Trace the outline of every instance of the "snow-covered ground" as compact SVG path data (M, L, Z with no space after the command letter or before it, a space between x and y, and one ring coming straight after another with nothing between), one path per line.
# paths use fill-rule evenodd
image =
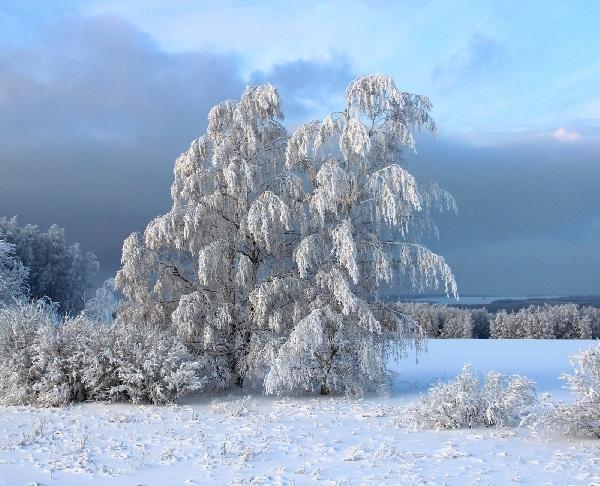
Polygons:
M570 371L568 355L593 343L589 341L566 341L440 340L429 342L429 353L418 360L407 359L395 366L399 373L390 397L371 396L361 399L311 397L282 399L228 394L206 398L188 398L176 406L143 406L91 403L79 404L66 409L0 408L0 485L48 484L53 485L113 484L117 485L236 484L467 484L600 484L600 441L535 436L528 429L476 429L456 431L412 431L395 423L405 406L435 380L453 377L467 361L481 372L493 369L501 372L524 374L538 382L540 392L550 392L562 400L569 397L557 375Z

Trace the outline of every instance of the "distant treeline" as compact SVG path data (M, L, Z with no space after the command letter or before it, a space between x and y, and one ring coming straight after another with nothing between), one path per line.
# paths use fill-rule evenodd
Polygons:
M508 312L503 309L497 312L489 312L486 308L476 307L456 307L442 304L422 303L399 303L398 305L416 321L429 338L502 338L569 339L600 339L600 308L577 305L572 303L552 305L530 305L513 312Z
M481 306L489 312L496 313L502 310L509 312L515 312L531 306L536 306L570 304L575 304L579 306L600 308L600 296L590 295L588 296L547 297L533 297L521 300L515 299L504 299L496 300L488 304ZM461 308L466 306L458 305Z

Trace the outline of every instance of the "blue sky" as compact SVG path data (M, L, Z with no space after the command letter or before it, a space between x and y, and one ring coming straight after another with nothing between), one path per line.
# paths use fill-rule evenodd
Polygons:
M72 238L99 255L105 277L118 269L122 241L131 231L141 231L149 220L168 209L173 160L205 129L208 109L222 99L238 97L247 83L273 82L280 89L288 126L323 115L342 106L345 85L357 75L377 72L392 75L401 89L430 96L439 137L419 136L417 154L408 154L410 166L420 177L436 179L456 196L460 209L458 216L441 219L441 240L429 243L454 267L461 292L492 294L600 294L600 74L600 1L369 1L311 2L66 0L40 1L0 0L0 215L19 215L21 223L62 224Z
M336 56L344 56L355 73L384 72L393 75L401 87L407 91L428 94L434 102L434 114L443 133L529 130L551 133L562 127L569 133L600 120L600 57L597 50L600 45L600 3L592 1L507 1L497 2L451 1L375 1L317 2L241 1L201 2L190 0L168 2L152 0L142 2L121 0L84 1L9 2L0 16L4 38L10 42L27 43L51 22L79 15L118 15L136 26L167 52L204 50L239 55L243 73L249 78L254 70L267 70L275 65L302 59L327 61Z

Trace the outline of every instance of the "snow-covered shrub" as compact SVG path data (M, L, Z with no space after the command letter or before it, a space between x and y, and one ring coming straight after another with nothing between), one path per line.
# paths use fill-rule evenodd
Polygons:
M96 350L103 345L98 326L81 317L61 319L57 313L57 305L47 300L25 303L20 303L9 308L0 310L0 369L4 370L0 376L0 403L12 405L21 404L32 404L40 406L62 406L74 401L79 401L91 398L85 383L84 374Z
M40 338L57 323L56 307L47 301L40 300L36 302L24 303L6 308L0 309L0 403L7 405L36 403L38 394L36 387L39 383L39 368Z
M84 316L60 318L57 314L57 306L46 299L34 302L17 304L0 310L0 403L7 405L30 404L41 406L63 406L73 401L90 400L130 400L134 402L168 403L185 393L198 389L204 385L203 370L205 365L192 356L179 338L171 333L154 329L148 332L118 324L108 325L89 320Z
M120 322L105 328L102 334L104 344L84 367L83 380L94 399L101 400L143 402L158 404L174 402L179 396L202 388L206 385L205 370L207 363L201 362L191 354L180 339L172 333L157 329L147 329L125 326Z
M533 382L519 375L505 376L495 372L489 372L486 376L483 385L468 364L463 369L455 379L448 382L435 385L407 409L406 414L402 421L418 428L451 429L482 426L511 426L519 423L527 409L536 403L535 386Z
M536 417L537 425L569 435L584 436L600 438L600 344L580 351L571 356L571 361L575 374L562 376L575 398L574 402L569 404L559 404L548 409Z

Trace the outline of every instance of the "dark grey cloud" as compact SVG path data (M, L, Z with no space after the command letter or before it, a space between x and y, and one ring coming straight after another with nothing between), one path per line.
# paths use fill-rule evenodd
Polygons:
M474 32L467 40L465 44L458 49L447 59L434 68L432 75L433 81L438 88L446 90L462 85L482 80L487 76L494 75L502 64L508 60L509 56L506 48L494 39L479 32Z
M0 215L18 215L21 223L33 223L45 227L53 223L66 227L69 236L97 254L102 264L103 275L113 274L118 268L122 241L129 233L143 229L148 221L169 208L173 161L205 129L208 109L222 100L239 97L246 84L238 56L206 52L166 53L152 39L117 16L82 17L70 15L59 22L46 24L35 40L24 46L4 45L0 52ZM331 98L330 90L343 91L349 67L345 59L333 57L330 63L305 61L278 66L268 73L253 73L252 82L270 81L280 86L287 119L297 119L309 107Z
M54 222L67 228L68 235L99 255L105 273L112 273L117 268L122 240L131 231L143 229L145 222L169 206L169 191L173 159L204 129L208 108L221 99L238 96L244 85L239 74L239 61L234 55L216 55L204 52L179 54L168 54L161 51L152 40L118 17L105 16L91 18L75 17L47 27L32 46L3 50L0 55L0 215L18 215L22 223L35 223L45 227Z
M598 190L600 182L600 145L594 141L565 144L551 138L538 138L511 144L506 142L498 146L476 147L445 139L424 138L417 154L408 156L410 167L420 178L437 180L454 194L459 205L459 215L440 218L440 241L429 242L431 246L445 256L455 270L462 293L524 294L539 293L545 294L600 293L600 198Z

